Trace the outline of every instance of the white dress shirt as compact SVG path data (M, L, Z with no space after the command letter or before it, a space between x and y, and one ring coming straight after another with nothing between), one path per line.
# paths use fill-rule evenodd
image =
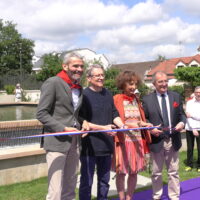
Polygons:
M78 89L74 89L73 87L72 92L72 98L73 102L74 110L76 110L78 103L80 94L80 90Z
M171 124L170 109L169 98L167 93L165 93L165 97L166 103L168 114L169 124L169 128L171 128ZM160 93L156 91L157 97L161 111L162 114L162 97Z
M74 88L70 91L72 91L72 99L74 110L76 110L78 103L80 94L80 90L78 89L74 89ZM73 126L76 127L76 122L75 120Z
M193 99L189 100L186 104L186 113L189 113L191 116L191 118L187 118L186 129L187 130L192 131L192 128L199 128L196 130L200 130L200 101L197 101L195 97Z

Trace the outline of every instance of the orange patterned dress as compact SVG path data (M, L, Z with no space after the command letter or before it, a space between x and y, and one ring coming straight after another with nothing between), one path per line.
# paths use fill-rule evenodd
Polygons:
M129 131L125 133L121 132L118 133L118 138L116 139L115 137L115 149L113 157L112 166L112 170L118 173L129 174L134 174L144 170L146 166L145 157L146 150L148 145L144 142L144 138L142 136L141 131ZM115 97L114 98L116 107L119 110L120 116L123 120L127 125L130 123L135 123L141 120L141 116L138 101L136 101L136 98L132 99L124 98L124 95L121 101L121 102L123 106L123 112L120 111L117 105ZM121 116L122 113L125 115Z

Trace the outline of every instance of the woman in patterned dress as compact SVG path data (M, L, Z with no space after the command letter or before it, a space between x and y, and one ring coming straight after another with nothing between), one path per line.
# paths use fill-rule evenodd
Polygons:
M147 143L151 143L151 137L149 131L139 130L134 131L130 131L123 133L119 131L115 137L115 151L113 157L112 170L116 172L116 185L120 200L129 200L131 199L135 189L137 181L137 173L144 170L146 166L145 157L145 153L148 153L148 147ZM124 71L119 74L116 81L118 89L122 90L122 94L118 94L114 96L114 100L116 108L119 112L121 118L124 122L126 127L130 128L143 127L149 127L152 125L145 122L145 116L139 100L134 94L134 93L138 86L141 82L138 76L134 72L130 71ZM128 173L127 188L125 193L125 177Z

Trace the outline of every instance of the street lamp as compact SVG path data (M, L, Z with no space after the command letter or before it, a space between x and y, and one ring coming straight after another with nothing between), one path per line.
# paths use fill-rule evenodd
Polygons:
M20 85L22 82L22 43L19 43L20 51Z

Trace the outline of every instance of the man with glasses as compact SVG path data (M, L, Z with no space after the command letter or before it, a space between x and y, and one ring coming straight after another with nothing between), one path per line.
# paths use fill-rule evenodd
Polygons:
M111 132L99 132L97 133L90 133L82 138L82 149L80 158L81 162L81 173L79 193L79 200L91 200L91 190L92 186L95 167L97 167L97 177L98 181L97 196L97 200L107 200L107 196L109 189L109 185L111 162L111 156L113 152L113 146L114 146L112 134ZM89 83L89 87L86 88L83 93L83 103L80 115L89 122L90 128L93 130L106 130L114 128L113 122L117 127L123 127L123 123L114 105L113 98L109 91L104 88L104 82L105 76L103 67L97 64L96 64L89 67L86 72L87 79Z
M196 139L198 155L197 162L197 171L200 172L200 136L199 138L200 132L200 90L200 86L196 86L194 92L194 97L186 103L186 113L187 119L186 128L186 132L187 150L187 165L185 169L186 172L191 171L193 167L193 155L194 143L195 139Z
M83 73L84 65L83 59L76 53L65 54L62 66L63 70L54 77L47 79L42 86L41 91L41 96L37 111L37 118L44 126L44 132L49 133L53 133L67 131L75 131L80 130L81 126L78 120L79 112L82 102L82 89L79 84ZM71 200L75 199L75 190L77 179L77 175L79 159L79 146L80 140L79 136L49 136L44 138L44 142L43 146L46 151L46 157L48 169L48 193L45 200Z

